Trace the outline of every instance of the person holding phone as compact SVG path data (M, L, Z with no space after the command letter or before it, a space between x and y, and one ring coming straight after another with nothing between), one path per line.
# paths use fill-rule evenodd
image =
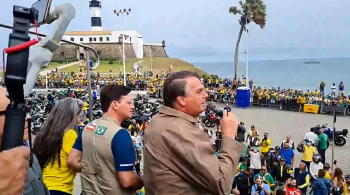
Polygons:
M269 195L271 194L271 190L269 186L265 183L263 181L261 176L257 176L255 179L255 183L252 187L251 191L251 195Z

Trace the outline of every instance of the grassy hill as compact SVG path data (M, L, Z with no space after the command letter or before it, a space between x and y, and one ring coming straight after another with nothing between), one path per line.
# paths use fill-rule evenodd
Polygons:
M207 74L207 73L191 64L182 60L175 58L152 58L152 71L157 74L164 70L170 69L171 63L173 66L173 70L176 71L187 70L196 72L200 75ZM111 69L113 73L120 73L120 68L123 69L122 61L113 61L113 64L109 64L109 61L101 61L100 66L94 71L101 73L109 73ZM151 70L151 63L149 58L145 58L143 59L131 59L126 61L126 72L131 72L134 64L138 62L142 67L141 72L143 72ZM73 66L58 70L60 72L80 72L80 65L78 64ZM47 68L51 70L55 68L67 64L63 63L52 62ZM0 77L2 76L2 72L0 72Z
M176 58L153 58L152 61L152 71L157 74L164 70L166 70L170 68L171 64L173 65L173 70L176 71L186 70L198 72L200 75L207 74L207 73L200 69L189 63ZM109 73L111 69L113 74L114 73L118 73L120 72L120 68L123 69L123 66L121 61L113 61L113 64L109 64L109 61L101 61L100 65L99 66L95 71L101 73ZM149 58L146 58L142 59L135 59L127 60L126 63L126 72L131 72L134 64L138 62L142 67L141 72L143 72L151 70L151 63ZM76 65L62 69L58 70L61 72L79 72L80 70L80 65Z
M48 65L48 69L52 69L51 70L57 67L62 66L68 63L60 63L56 62L52 62ZM1 69L0 76L1 78L3 75L3 73ZM73 62L68 62L71 63Z

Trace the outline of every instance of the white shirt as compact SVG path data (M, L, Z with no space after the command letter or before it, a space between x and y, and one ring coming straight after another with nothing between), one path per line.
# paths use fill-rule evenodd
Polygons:
M313 132L309 132L305 134L304 139L308 139L309 140L314 144L318 142L318 136Z
M311 162L310 165L310 175L314 176L313 177L317 176L318 172L319 169L323 169L323 165L320 161L317 165L315 162Z
M332 92L336 92L336 88L337 88L334 84L333 86L332 84L331 89Z
M249 152L250 156L250 167L253 169L261 169L261 156L259 152L255 152L251 151Z
M138 144L142 143L141 142L141 136L139 135L137 135L136 139L135 137L135 142Z

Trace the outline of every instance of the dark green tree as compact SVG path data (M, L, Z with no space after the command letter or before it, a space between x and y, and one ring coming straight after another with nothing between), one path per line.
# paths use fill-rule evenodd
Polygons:
M266 6L262 0L246 0L245 2L239 1L240 8L236 7L238 6L233 6L229 8L229 13L231 13L240 17L238 21L240 25L240 30L238 36L237 43L236 41L235 56L234 62L235 68L235 77L237 80L238 68L238 63L239 59L238 58L239 46L241 39L243 31L248 31L247 26L249 23L253 21L254 23L258 25L262 28L264 28L266 23Z

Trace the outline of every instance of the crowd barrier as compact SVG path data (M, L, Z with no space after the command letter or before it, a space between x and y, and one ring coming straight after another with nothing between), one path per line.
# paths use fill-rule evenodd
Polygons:
M290 111L302 112L318 114L332 114L333 112L332 106L339 107L336 111L338 115L350 116L350 107L349 103L345 104L342 104L338 102L333 102L327 103L323 101L314 101L310 103L306 104L302 104L298 103L296 99L280 100L267 99L266 96L260 99L256 96L252 95L251 100L251 106L258 107L263 107L273 109L285 110ZM236 101L236 97L232 96L231 94L209 93L208 101L212 101L220 103L226 103L234 105ZM147 95L151 98L162 98L162 90L146 90L150 88L146 85L142 84L136 86L131 84L126 85L134 91L147 91ZM61 88L67 88L67 85L54 85L54 84L49 87L50 89ZM82 89L87 88L87 85L83 85ZM75 88L76 86L72 85L71 87ZM40 87L39 89L44 89L44 87ZM97 84L93 84L94 88ZM102 86L101 84L98 85Z
M274 100L269 99L265 98L260 99L256 96L251 97L251 105L253 106L266 107L276 109L284 110L301 112L319 114L332 114L334 109L331 107L337 107L336 112L339 115L349 116L349 104L347 103L331 102L327 103L324 101L314 101L306 103L298 103L296 99Z
M260 99L256 96L251 96L251 106L256 107L262 107L272 109L285 110L290 111L310 113L319 114L332 114L334 109L333 110L332 105L337 107L336 111L338 115L349 116L350 106L349 104L342 104L335 102L331 102L327 104L326 102L322 101L315 101L309 104L302 104L298 103L296 99L280 100L273 100L265 98ZM229 94L209 93L208 101L211 101L219 103L225 103L235 105L236 99L237 98ZM154 98L162 98L162 93L160 90L155 93L148 93L149 97Z
M78 85L72 84L67 84L69 85L54 83L50 83L49 85L48 83L48 88L52 90L57 89L77 88L87 89L88 88L87 84ZM127 88L128 86L131 90L140 91L146 91L148 88L148 86L143 84L142 85L138 85L136 86L131 84L127 84ZM34 89L46 89L46 86L44 85L35 85ZM92 88L94 88L98 85L100 85L101 88L104 84L102 84L92 83Z

